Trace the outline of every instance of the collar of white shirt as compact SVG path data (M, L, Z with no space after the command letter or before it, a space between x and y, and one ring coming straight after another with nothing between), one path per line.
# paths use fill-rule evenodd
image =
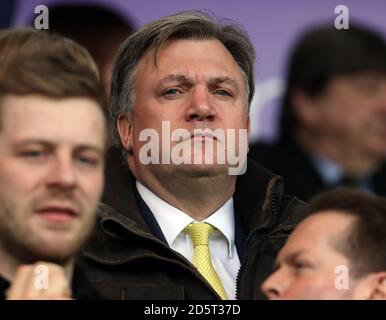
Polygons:
M160 198L137 180L135 184L140 195L154 215L170 247L178 236L190 223L195 222L195 220L185 213L169 204ZM223 236L227 239L228 245L228 252L229 258L232 258L235 238L235 228L234 215L233 198L231 197L219 209L206 219L200 222L207 222L220 231Z

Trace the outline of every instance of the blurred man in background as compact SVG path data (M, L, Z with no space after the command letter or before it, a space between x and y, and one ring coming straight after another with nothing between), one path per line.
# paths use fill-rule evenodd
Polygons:
M287 191L306 201L318 192L338 186L351 186L386 196L386 168L385 164L386 148L386 44L381 35L361 27L352 26L347 30L337 30L330 26L317 27L306 33L300 40L291 56L287 78L287 86L283 102L280 139L276 144L270 145L259 143L251 147L250 155L262 165L285 178Z
M118 49L121 44L130 34L134 28L127 18L124 18L113 10L108 8L108 4L103 5L85 5L77 4L71 5L64 2L49 7L49 11L50 27L49 31L60 34L77 42L87 49L96 63L105 89L106 97L109 97L112 68L114 58Z
M0 32L0 299L93 299L99 297L75 262L75 256L93 228L97 206L103 187L103 167L107 136L107 124L104 111L105 99L95 63L85 49L69 39L31 29L9 29ZM47 276L47 283L36 281Z
M263 291L269 299L338 299L386 300L386 199L358 190L343 188L320 195L310 203L310 216L301 222L291 235L277 257L276 270L263 284Z
M14 9L16 2L11 0L4 0L0 2L0 29L7 28L9 25L11 21L13 15Z

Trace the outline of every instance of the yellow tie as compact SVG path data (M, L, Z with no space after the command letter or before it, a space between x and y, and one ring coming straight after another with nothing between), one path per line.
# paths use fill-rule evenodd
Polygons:
M192 223L185 228L185 232L190 235L193 245L194 249L193 264L201 274L209 283L222 299L227 299L227 295L222 284L220 279L213 266L210 255L209 244L209 238L210 234L214 231L214 227L207 223Z

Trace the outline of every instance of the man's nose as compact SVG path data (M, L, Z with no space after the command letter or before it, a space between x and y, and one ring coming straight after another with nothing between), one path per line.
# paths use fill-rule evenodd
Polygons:
M186 111L186 121L214 121L216 117L215 110L212 104L210 94L206 89L202 88L195 88L192 92L190 102L189 100L189 105Z
M77 179L75 164L70 154L62 153L55 156L53 162L52 169L50 175L48 179L50 186L60 187L67 189L72 189L76 185Z
M285 290L285 285L286 281L284 273L279 270L277 270L266 279L262 285L262 290L265 296L269 299L279 299L284 292Z

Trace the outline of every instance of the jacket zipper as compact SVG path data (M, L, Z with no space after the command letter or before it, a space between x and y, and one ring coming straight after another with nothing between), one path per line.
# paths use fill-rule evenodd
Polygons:
M273 215L273 219L269 224L255 228L250 232L245 241L244 248L245 246L245 256L243 262L238 271L236 279L236 297L235 295L236 300L240 300L241 290L240 288L241 284L241 278L245 269L246 264L248 257L248 245L254 235L258 232L265 229L269 229L273 227L278 217L279 213L278 203L279 201L279 193L282 182L278 180L273 187L271 205L271 211Z

